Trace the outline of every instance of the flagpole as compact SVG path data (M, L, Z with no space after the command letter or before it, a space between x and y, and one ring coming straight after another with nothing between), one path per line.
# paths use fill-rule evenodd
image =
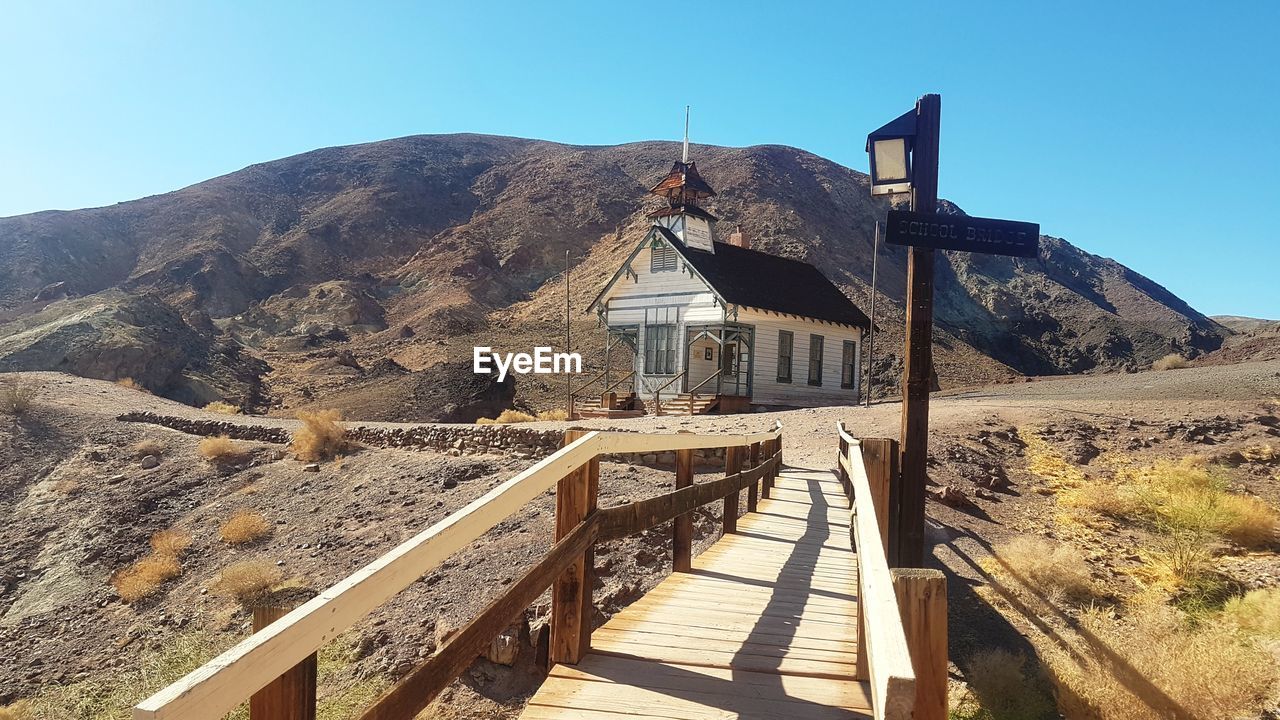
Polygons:
M870 408L873 383L873 361L877 286L878 249L880 234L880 224L877 220L873 237L873 262L871 288L870 315L870 326L868 332L867 377L867 392L865 400L865 406Z

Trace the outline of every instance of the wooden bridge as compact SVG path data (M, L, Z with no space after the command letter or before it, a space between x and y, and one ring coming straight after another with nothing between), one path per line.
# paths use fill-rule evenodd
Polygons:
M358 571L133 709L135 719L216 720L249 699L252 720L308 720L315 717L315 651L545 490L556 487L556 543L545 556L475 618L364 712L362 720L412 720L549 587L553 598L547 653L548 675L521 715L532 720L588 720L662 718L946 718L946 592L940 572L889 569L887 549L892 522L897 443L887 440L856 441L837 425L838 467L831 472L784 467L781 426L772 432L753 435L668 435L567 431L565 447ZM593 546L672 522L672 575L601 626L592 629ZM610 454L675 451L676 467L673 492L618 507L596 508L600 458ZM723 502L723 536L697 558L692 557L692 510L712 502ZM693 450L726 447L725 477L694 484Z

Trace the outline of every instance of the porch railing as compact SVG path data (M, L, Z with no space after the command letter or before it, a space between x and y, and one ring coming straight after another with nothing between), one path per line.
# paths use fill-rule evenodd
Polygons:
M675 383L687 377L688 371L687 369L673 377L654 391L654 416L661 415L661 408L660 393Z

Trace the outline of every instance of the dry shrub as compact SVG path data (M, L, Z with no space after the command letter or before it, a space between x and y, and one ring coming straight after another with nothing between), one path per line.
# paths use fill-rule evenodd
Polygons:
M339 410L322 410L313 412L302 411L297 414L297 418L302 421L303 426L294 433L291 448L297 458L306 461L318 461L331 459L350 450L351 446L346 437L346 429L339 423L341 416Z
M214 401L207 404L202 408L206 411L220 414L235 415L241 413L241 409L235 405L221 401Z
M1248 462L1254 463L1267 464L1280 461L1280 451L1269 443L1246 447L1241 452L1242 457Z
M263 515L257 512L246 510L239 510L220 527L220 536L223 541L229 544L236 545L257 541L271 534L272 528Z
M1126 518L1134 516L1140 509L1140 505L1127 489L1113 482L1101 481L1090 481L1064 493L1058 499L1064 505L1088 510L1111 518Z
M501 412L498 417L493 419L483 418L477 419L476 424L513 424L518 423L531 422L537 420L534 416L524 412L513 409L508 409Z
M1257 717L1278 679L1276 660L1224 623L1212 622L1189 628L1172 609L1153 604L1118 622L1105 611L1093 608L1083 612L1080 621L1083 654L1075 656L1055 644L1045 649L1053 680L1060 686L1059 703L1064 716L1113 720L1158 720L1170 717L1213 718Z
M207 460L216 464L233 464L244 460L249 454L248 450L225 435L204 438L199 444L197 450L198 454Z
M1259 546L1274 542L1280 523L1280 513L1256 497L1234 494L1228 491L1228 479L1221 469L1208 466L1202 458L1188 457L1176 462L1162 460L1148 466L1122 469L1117 474L1117 482L1127 486L1126 491L1136 503L1135 515L1143 516L1163 529L1173 532L1211 533L1246 546Z
M1226 602L1223 609L1223 620L1251 635L1273 638L1280 638L1280 588L1267 588L1249 591L1243 595L1235 596Z
M1029 586L1048 594L1060 593L1080 599L1094 594L1094 585L1091 579L1088 565L1077 549L1063 543L1055 543L1035 536L1020 536L994 547L994 553L1004 569Z
M0 384L0 413L17 416L27 413L30 409L38 392L38 387L32 383L16 379L6 381Z
M126 377L116 380L116 384L125 388L151 394L150 390L135 380L131 377Z
M1025 431L1020 429L1018 433L1025 445L1024 455L1027 462L1027 470L1045 482L1054 491L1078 487L1086 481L1086 477L1082 471L1070 463L1034 431Z
M1022 655L997 648L976 652L964 665L964 676L971 694L954 703L950 716L951 720L1037 720L1055 715L1056 706L1053 699L1039 686L1025 669L1026 661Z
M1211 573L1213 554L1209 537L1204 534L1180 529L1159 539L1154 551L1144 553L1144 566L1134 571L1134 575L1156 586L1175 593L1189 589L1194 589Z
M0 706L0 720L34 720L34 716L31 711L29 704L23 701L20 701L14 704L5 706Z
M568 419L568 414L564 409L555 409L539 412L536 417L540 421L564 421Z
M1152 363L1152 369L1158 371L1163 371L1186 368L1190 366L1190 362L1187 359L1176 353L1170 353Z
M159 441L152 439L145 439L136 443L130 447L130 454L137 459L150 455L161 456L166 448Z
M181 572L181 565L175 556L151 554L141 559L113 576L111 582L116 591L125 602L131 603L154 594L164 583L178 576Z
M150 540L150 546L156 555L178 557L190 547L192 539L189 533L176 529L170 529L155 533Z
M282 573L275 565L263 560L247 560L234 563L223 569L214 585L214 590L220 594L233 598L244 604L248 604L269 592L272 587L282 579Z

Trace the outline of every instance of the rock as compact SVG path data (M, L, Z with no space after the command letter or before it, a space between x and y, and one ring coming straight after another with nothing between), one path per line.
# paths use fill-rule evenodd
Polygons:
M446 477L441 484L442 488L447 489L451 489L456 488L458 484L458 480L453 477Z
M158 457L154 455L146 455L141 459L140 464L143 469L151 469L156 467L161 463Z
M492 640L485 654L486 659L496 664L507 666L512 666L518 657L519 649L519 632L517 628L510 627Z
M946 485L935 491L929 491L929 495L937 501L947 506L956 508L970 506L973 502L969 500L961 489L953 485Z
M94 449L96 450L91 450L85 453L85 459L91 462L100 463L106 461L106 456L102 451Z
M106 480L107 484L118 484L126 479L126 475L122 474L118 474L110 477Z
M321 467L319 463L310 463L305 465L303 469L304 472L312 473L316 473L320 472Z

